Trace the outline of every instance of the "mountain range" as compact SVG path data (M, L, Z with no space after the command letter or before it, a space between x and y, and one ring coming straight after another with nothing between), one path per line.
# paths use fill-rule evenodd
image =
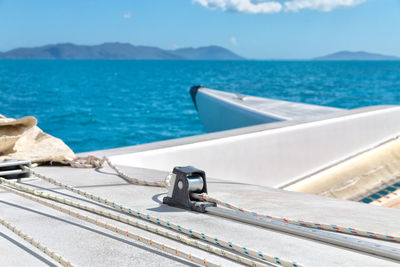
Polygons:
M98 45L78 45L70 43L51 44L37 47L25 48L18 48L5 52L0 52L0 59L97 59L144 60L148 59L155 60L243 60L246 59L225 48L218 46L209 46L194 48L190 47L171 50L167 50L156 47L148 46L137 46L127 43L105 43ZM400 60L398 57L360 51L356 52L346 51L341 51L327 55L314 58L312 60Z
M191 60L239 60L244 58L222 47L216 46L210 46L195 48L184 48L172 50L165 50L157 47L145 46L137 46L127 43L105 43L98 45L78 45L70 43L64 43L60 44L52 44L38 47L26 48L17 48L0 54L0 59L132 59L139 60L143 59L166 60L170 59Z
M374 53L370 53L362 51L355 52L347 51L341 51L335 53L324 56L314 58L314 60L400 60L400 58L398 57L379 54Z

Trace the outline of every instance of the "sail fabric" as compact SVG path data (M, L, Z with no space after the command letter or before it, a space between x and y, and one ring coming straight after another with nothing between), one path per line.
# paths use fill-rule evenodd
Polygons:
M62 164L66 164L70 161L76 158L74 152L60 139L43 132L37 125L37 119L31 116L18 119L6 118L0 114L0 159L4 159L9 158L29 160L35 163L44 163L57 162Z

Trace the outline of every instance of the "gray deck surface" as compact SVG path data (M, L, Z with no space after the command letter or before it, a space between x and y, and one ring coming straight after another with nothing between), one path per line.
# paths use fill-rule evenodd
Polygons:
M273 231L206 214L189 212L160 204L167 189L132 185L115 175L113 171L107 167L101 170L87 169L77 169L66 167L39 167L36 171L58 179L63 182L128 206L204 233L282 258L295 261L306 266L394 266L395 262L326 244ZM28 234L46 245L77 266L177 266L189 263L137 242L41 205L7 192L0 191L0 215ZM208 185L209 194L237 205L267 214L291 218L296 218L359 228L377 232L389 233L400 236L400 211L398 210L329 198L284 191L258 186L231 183L209 178ZM0 225L0 266L43 266L56 264L47 256L4 227ZM141 235L150 237L225 266L231 266L235 263L217 256L135 228L82 211L81 212ZM60 196L99 208L100 204L93 204L88 200L36 178L29 178L22 181L41 190L45 189ZM166 174L162 172L132 168L122 168L130 175L143 178L163 180ZM375 241L375 242L399 248L399 244Z

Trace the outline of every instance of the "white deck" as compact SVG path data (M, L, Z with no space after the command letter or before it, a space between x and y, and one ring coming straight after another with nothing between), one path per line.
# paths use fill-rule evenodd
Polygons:
M115 175L108 168L97 171L90 169L76 169L65 167L39 167L37 171L57 178L61 181L145 212L180 224L202 232L283 258L295 261L306 266L394 266L392 261L321 243L205 214L190 212L162 205L161 201L166 189L131 185ZM95 226L12 194L0 191L0 215L77 266L178 266L188 263ZM266 187L240 184L232 182L209 179L209 194L236 204L262 213L293 218L343 225L396 235L400 235L400 211L392 209L377 207L365 204L278 190ZM2 266L43 266L56 264L41 252L33 247L1 225L0 230L0 261ZM127 229L166 243L226 266L233 266L234 263L214 255L134 228L117 222L100 218L123 229ZM81 203L99 208L98 204L90 204L90 201L37 179L30 179L22 182L41 190L43 189ZM156 171L133 168L123 168L127 173L137 177L162 180L167 173ZM378 243L400 248L399 244L379 241ZM97 152L102 155L107 152Z

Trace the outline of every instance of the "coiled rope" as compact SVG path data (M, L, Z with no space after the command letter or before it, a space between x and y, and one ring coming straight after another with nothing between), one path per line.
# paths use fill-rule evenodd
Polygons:
M195 240L184 237L165 231L159 229L136 221L132 221L128 218L117 215L77 203L64 198L59 197L34 189L29 188L21 185L17 183L10 181L0 177L0 182L4 183L8 185L36 196L44 198L61 203L67 205L115 220L153 233L158 234L163 236L183 243L215 254L246 265L253 266L266 266L265 264L251 260L241 256L222 249L201 243Z
M27 242L41 251L56 261L63 266L67 267L71 267L75 266L70 263L70 262L63 258L59 255L31 237L27 235L27 234L23 232L15 226L5 220L1 218L0 219L0 223L4 226L6 227L14 233L22 238Z
M202 194L198 194L192 193L191 195L193 198L200 199L220 205L239 212L255 216L262 218L266 218L291 224L301 226L323 230L325 230L342 233L359 236L367 237L382 240L396 242L400 242L400 237L386 234L382 234L358 229L352 227L348 227L340 226L333 224L327 224L315 222L311 222L302 220L298 220L266 215L244 209L233 205L210 196L204 193Z
M300 264L283 259L265 254L262 252L240 245L213 237L204 233L199 232L159 218L151 215L142 213L135 209L126 207L120 204L81 190L60 182L54 179L40 174L36 172L31 168L23 166L23 168L30 171L35 176L45 181L55 185L91 200L104 204L129 215L134 216L179 232L192 237L195 237L215 245L221 246L247 256L285 266L292 266L296 267Z
M147 245L149 245L165 252L200 265L212 267L216 267L220 265L214 263L196 256L161 243L140 235L121 229L116 226L106 223L90 217L82 215L77 212L64 208L53 203L48 202L39 198L15 190L0 184L0 188L38 203L68 215L90 223L108 230L138 241Z

